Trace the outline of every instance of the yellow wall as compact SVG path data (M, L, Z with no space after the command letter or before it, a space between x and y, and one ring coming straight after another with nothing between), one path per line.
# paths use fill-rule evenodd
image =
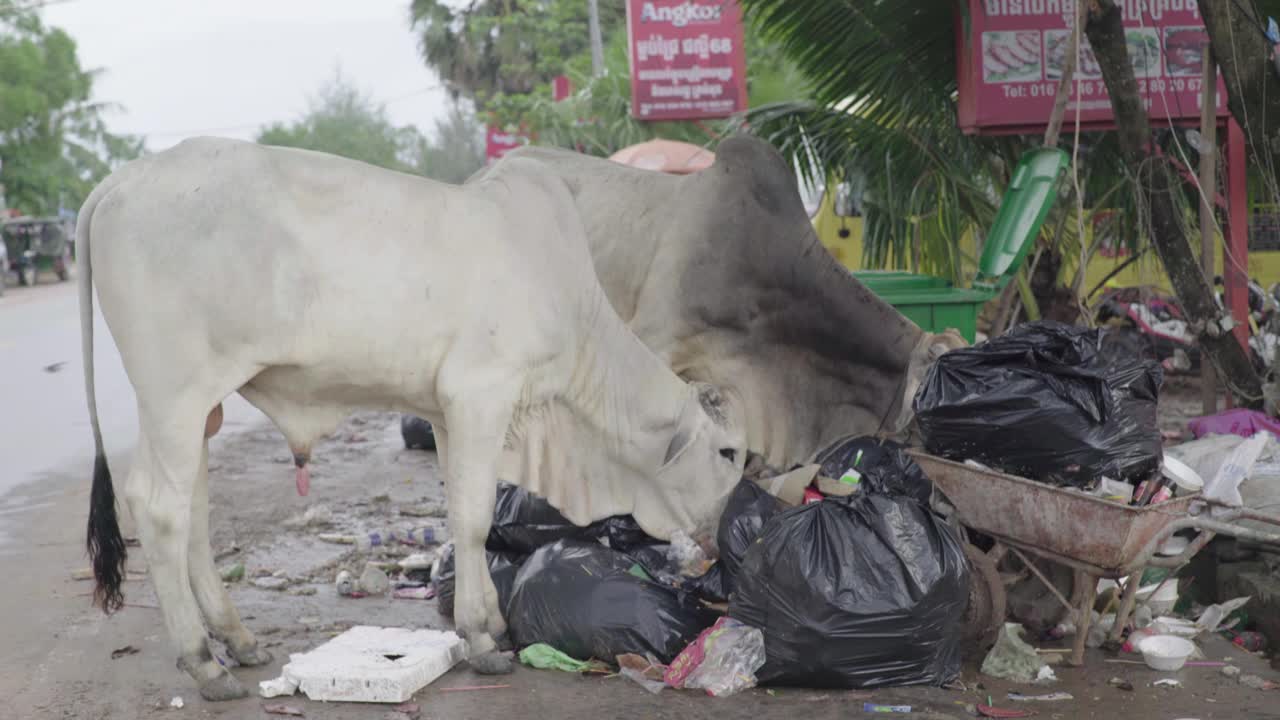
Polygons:
M861 217L841 218L835 215L832 205L832 193L825 193L820 207L813 220L819 239L838 261L850 269L861 269L863 221ZM1170 290L1169 283L1157 255L1151 251L1109 280L1107 284L1112 287L1147 285ZM1250 253L1248 260L1249 275L1266 288L1280 281L1280 251L1262 251ZM1092 289L1109 273L1124 262L1128 257L1106 257L1098 252L1092 259L1086 272L1085 291ZM1063 270L1064 282L1069 282L1074 276L1076 264L1067 258ZM840 239L838 232L842 225L850 230L849 237ZM1217 258L1217 273L1221 273L1222 259L1220 251ZM1086 228L1086 233L1091 237L1091 228ZM973 248L966 248L972 254Z

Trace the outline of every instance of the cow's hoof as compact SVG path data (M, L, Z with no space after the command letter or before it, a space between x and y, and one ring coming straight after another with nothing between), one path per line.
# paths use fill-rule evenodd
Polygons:
M271 652L261 648L256 642L245 650L239 651L232 646L228 645L228 652L239 665L246 667L252 667L264 665L271 663L274 658Z
M200 685L199 692L204 699L210 701L222 701L240 699L248 697L248 691L235 677L228 672L224 671L211 679Z
M477 673L485 675L498 675L509 674L513 672L513 663L507 655L495 651L491 651L470 659L470 665Z
M499 651L506 652L514 650L514 645L508 633L502 633L502 634L495 636L495 643Z

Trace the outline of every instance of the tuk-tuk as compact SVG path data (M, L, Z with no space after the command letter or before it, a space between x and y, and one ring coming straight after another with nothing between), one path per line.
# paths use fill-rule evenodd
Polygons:
M69 279L71 259L68 237L67 221L57 217L20 217L0 222L0 233L7 250L10 271L16 273L20 286L34 286L39 272L53 272L61 282Z

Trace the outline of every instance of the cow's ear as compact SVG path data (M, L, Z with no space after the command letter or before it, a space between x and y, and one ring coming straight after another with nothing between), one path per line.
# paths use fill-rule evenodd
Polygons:
M969 345L956 329L949 328L942 333L934 334L928 350L928 361L932 363L951 350L967 347Z

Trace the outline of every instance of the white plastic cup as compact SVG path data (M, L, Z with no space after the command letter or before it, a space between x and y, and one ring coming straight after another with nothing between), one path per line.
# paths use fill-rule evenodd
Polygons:
M1169 577L1151 596L1146 603L1147 607L1156 615L1165 615L1172 611L1179 598L1178 587L1175 578Z

